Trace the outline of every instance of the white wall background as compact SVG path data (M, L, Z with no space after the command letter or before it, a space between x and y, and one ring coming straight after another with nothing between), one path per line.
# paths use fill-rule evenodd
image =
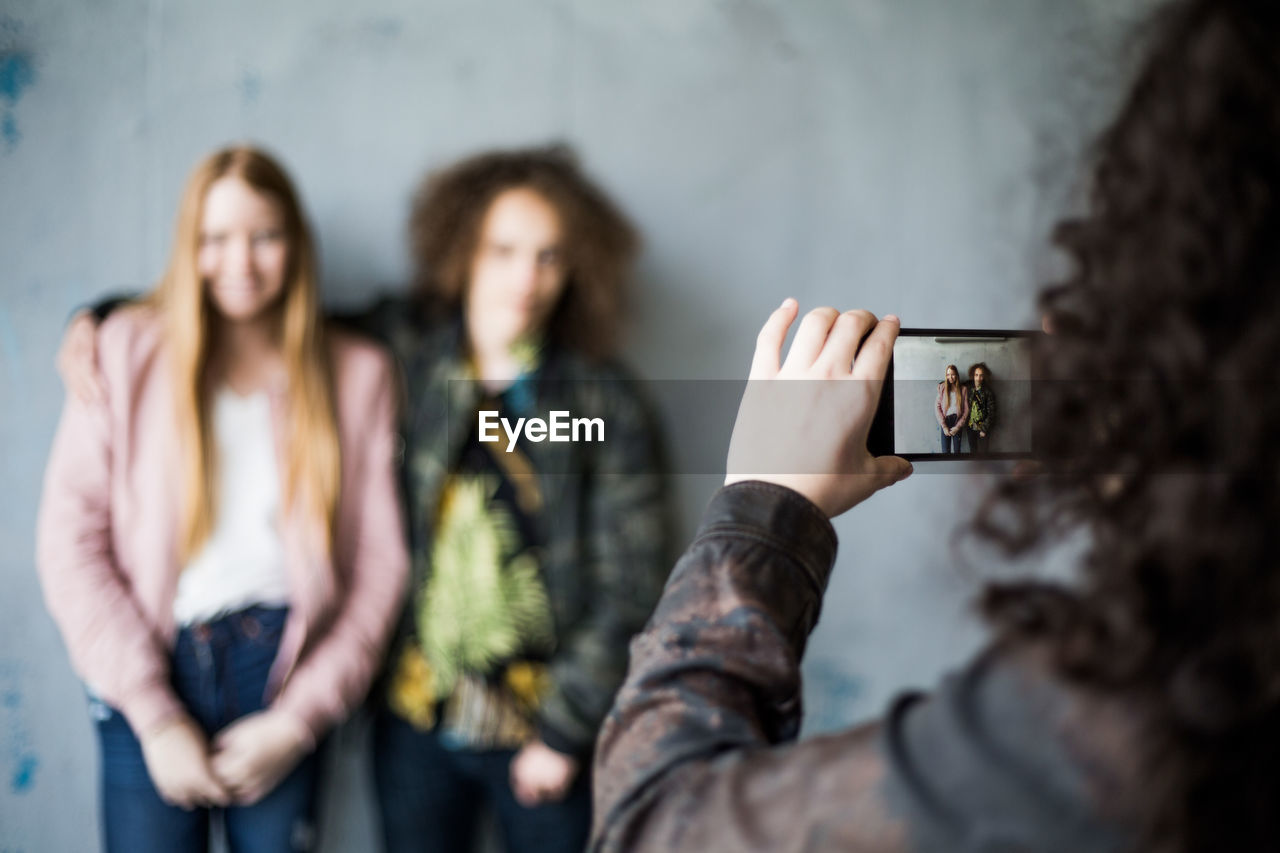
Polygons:
M0 853L96 849L95 747L81 694L40 598L33 567L33 526L43 466L62 398L51 360L70 308L110 289L145 287L161 270L180 184L197 157L226 140L250 138L277 151L298 180L320 235L329 301L355 303L404 279L403 224L411 188L424 170L481 147L568 139L648 237L628 324L630 361L650 379L743 377L758 325L781 298L898 313L911 327L1034 327L1033 289L1052 269L1045 234L1077 185L1079 154L1121 87L1120 40L1148 0L494 0L310 0L191 2L172 0L0 0L0 483ZM831 729L878 713L898 689L928 684L981 640L966 608L977 574L957 568L947 533L961 518L973 486L954 470L934 466L838 521L842 553L807 661L808 732ZM359 731L344 733L327 802L325 850L376 850ZM716 483L705 475L678 481L687 531ZM676 443L683 413L667 411Z

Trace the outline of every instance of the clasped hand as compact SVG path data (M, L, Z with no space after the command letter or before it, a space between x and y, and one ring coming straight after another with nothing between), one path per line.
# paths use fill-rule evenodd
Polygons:
M210 744L197 723L184 713L141 738L145 763L153 783L163 801L183 808L252 804L270 792L306 753L309 747L309 736L300 722L284 712L269 710L247 715L219 732Z

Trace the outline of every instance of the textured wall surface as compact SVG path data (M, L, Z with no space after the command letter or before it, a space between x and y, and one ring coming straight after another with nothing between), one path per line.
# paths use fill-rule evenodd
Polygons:
M33 567L33 526L43 467L62 396L51 361L71 307L108 290L145 288L160 271L184 174L201 154L230 139L255 139L278 152L297 178L321 239L327 297L331 303L356 303L404 279L403 222L413 184L425 169L480 147L567 139L645 231L646 244L628 323L629 360L650 379L743 377L759 322L783 297L898 313L908 326L1034 328L1033 289L1053 270L1044 235L1076 193L1080 152L1122 84L1122 37L1146 2L1102 0L513 0L297 0L202 3L167 0L0 0L0 483L0 852L94 850L97 762L82 694L42 605ZM903 687L927 685L982 640L965 607L978 579L948 538L977 489L962 471L937 465L837 521L842 548L823 618L806 658L808 732L828 730L876 714ZM340 733L326 804L326 850L374 849L361 730ZM686 533L716 482L689 475L678 482ZM681 442L682 412L665 412L675 443Z
M952 338L901 336L895 344L893 390L895 453L938 453L941 449L940 430L936 414L937 389L948 365L956 365L962 382L968 382L969 369L977 363L986 364L991 382L987 386L996 396L995 428L990 433L990 451L1028 453L1032 447L1029 414L1031 399L1031 339L1016 337L963 341ZM968 433L964 430L963 451L969 452Z

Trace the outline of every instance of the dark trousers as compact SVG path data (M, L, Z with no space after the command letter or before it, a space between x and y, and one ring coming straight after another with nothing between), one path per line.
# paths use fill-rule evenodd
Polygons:
M385 853L471 853L482 808L486 803L494 810L508 853L579 853L586 845L590 827L590 791L589 768L583 767L563 800L527 808L516 801L508 779L514 749L476 750L446 746L436 731L422 732L385 708L376 715L373 736L374 774L382 823Z
M982 437L977 429L968 428L969 446L970 452L976 455L986 455L989 451L990 436Z
M942 449L941 453L961 453L961 435L959 432L954 435L948 435L946 431L940 428L940 432ZM955 428L959 418L959 414L948 414L945 418L948 430Z
M101 750L101 786L104 847L109 853L201 853L208 850L211 827L224 827L230 853L258 853L312 850L315 846L314 808L319 774L317 752L307 756L275 789L254 805L212 809L197 808L187 811L162 801L148 774L138 739L121 713L97 700L90 700ZM287 610L256 606L209 623L180 630L171 665L171 683L188 712L210 737L238 718L262 709L268 671L275 658Z

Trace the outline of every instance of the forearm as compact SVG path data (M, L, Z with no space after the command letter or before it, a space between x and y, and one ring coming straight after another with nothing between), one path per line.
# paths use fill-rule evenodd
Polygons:
M382 295L370 304L358 307L330 308L326 310L326 320L338 326L374 339L395 351L399 349L396 345L397 331L409 325L407 321L415 314L422 311L422 307L410 297L398 295Z
M390 338L391 321L398 319L398 315L414 310L412 304L408 299L388 296L380 299L371 305L360 307L336 307L325 310L326 320L339 326L385 342ZM82 312L90 314L96 323L101 323L115 311L144 297L144 293L132 291L120 291L108 294L89 303L81 303L73 309L70 316L74 318Z
M92 314L96 323L100 323L117 309L134 302L142 298L142 294L135 292L118 292L106 296L89 305L78 306L73 312L73 316L83 310Z
M800 719L800 657L816 619L836 550L835 532L817 507L787 488L746 481L721 490L712 501L696 539L678 563L649 626L631 645L631 669L601 732L596 761L596 844L606 850L631 834L666 777L682 764L709 759L725 751L777 744L797 736ZM664 789L662 798L682 796Z

